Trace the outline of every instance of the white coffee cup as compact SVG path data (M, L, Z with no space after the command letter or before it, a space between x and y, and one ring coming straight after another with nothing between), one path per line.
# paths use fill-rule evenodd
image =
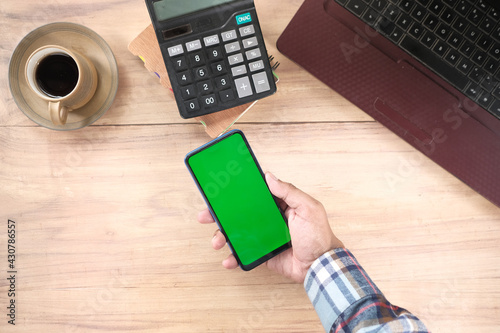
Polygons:
M80 53L55 45L47 45L38 49L31 54L26 65L25 75L30 88L42 99L48 102L48 108L52 122L56 125L62 125L66 124L69 112L79 109L88 103L95 93L98 83L98 77L95 67L89 59Z

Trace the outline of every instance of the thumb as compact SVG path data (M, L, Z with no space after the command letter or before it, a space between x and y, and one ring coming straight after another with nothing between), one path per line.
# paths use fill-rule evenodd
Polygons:
M278 180L272 173L268 172L265 175L267 183L269 187L272 194L278 198L284 201L289 207L294 209L298 208L304 204L304 203L309 202L312 198L308 195L297 188L293 185L289 183L283 182L280 180Z

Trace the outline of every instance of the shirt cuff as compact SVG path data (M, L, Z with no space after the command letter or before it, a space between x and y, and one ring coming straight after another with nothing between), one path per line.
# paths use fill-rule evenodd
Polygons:
M377 287L359 264L351 252L346 249L339 248L326 253L316 260L308 271L304 282L304 286L309 297L317 312L323 326L328 333L340 315L351 305L365 297L373 295L382 295L381 291Z

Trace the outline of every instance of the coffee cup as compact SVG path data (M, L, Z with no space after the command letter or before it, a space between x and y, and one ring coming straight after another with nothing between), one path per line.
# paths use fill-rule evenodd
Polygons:
M54 45L48 45L35 50L28 59L25 70L25 74L27 82L31 90L40 98L48 102L48 108L51 120L56 125L65 125L68 117L68 113L84 106L91 100L95 93L98 83L98 78L96 70L92 62L86 57L78 52Z

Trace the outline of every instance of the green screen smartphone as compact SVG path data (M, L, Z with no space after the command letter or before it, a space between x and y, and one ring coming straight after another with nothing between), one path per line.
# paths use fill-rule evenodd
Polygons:
M238 130L233 130L188 154L184 160L205 200L214 219L225 237L230 248L242 269L246 271L250 270L278 254L291 247L291 240L286 219L279 208L275 198L271 193L267 185L262 171L243 133Z

